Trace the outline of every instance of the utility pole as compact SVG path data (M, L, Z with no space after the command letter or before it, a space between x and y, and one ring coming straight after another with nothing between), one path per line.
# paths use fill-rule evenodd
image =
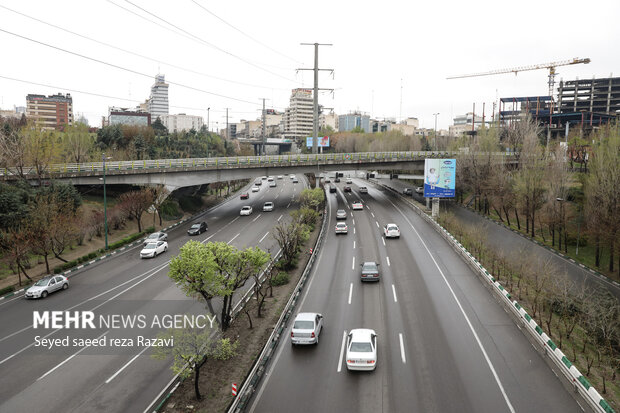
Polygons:
M435 150L437 146L437 116L441 113L434 113L435 120L434 137L434 141L433 150Z
M229 108L226 108L226 139L229 139L229 129L228 116L228 112Z
M318 90L328 90L333 91L333 89L320 89L318 86L318 74L319 70L324 70L331 71L333 74L333 69L319 69L318 64L318 46L332 46L332 44L306 43L301 43L301 45L313 45L315 50L314 61L314 69L297 69L300 70L314 70L314 80L313 103L313 142L312 153L317 155L318 151Z
M266 127L265 123L266 121L265 102L265 98L262 98L263 103L262 116L262 142L263 140L262 147L262 152L261 150L262 155L266 155Z
M209 121L210 113L210 107L208 107L207 110L207 132L210 132L210 125Z

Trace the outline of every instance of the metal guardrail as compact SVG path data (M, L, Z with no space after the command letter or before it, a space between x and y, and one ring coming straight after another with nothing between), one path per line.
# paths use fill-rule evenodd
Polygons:
M442 236L464 259L467 264L475 270L500 298L505 307L509 308L514 316L525 326L525 330L529 333L543 350L545 355L562 373L565 378L572 384L575 392L579 394L594 411L602 413L615 413L615 411L546 334L536 322L511 295L473 255L451 234L409 199L402 196L397 190L375 180L374 183L394 192L408 204Z
M155 172L180 168L211 169L244 167L280 166L309 165L333 162L338 163L381 162L390 161L397 162L403 160L419 160L427 158L438 158L458 155L460 152L438 151L396 151L392 152L374 152L278 155L227 157L143 160L121 161L105 161L105 172L110 175L128 173L128 171ZM95 174L103 173L104 162L88 162L86 163L75 163L53 164L43 170L38 170L31 166L22 168L10 167L0 168L0 179L8 179L20 176L31 177L86 173ZM496 151L495 156L510 157L511 154Z
M295 288L282 312L280 317L262 351L244 382L237 396L233 401L227 411L229 413L239 413L244 411L266 369L267 365L275 351L279 341L294 310L298 300L302 293L319 252L325 237L328 217L328 208L329 204L326 198L326 206L324 210L322 226L311 256L298 283Z

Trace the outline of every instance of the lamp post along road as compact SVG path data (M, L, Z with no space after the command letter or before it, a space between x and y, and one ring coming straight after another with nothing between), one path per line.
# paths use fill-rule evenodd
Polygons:
M433 150L438 149L436 148L437 144L436 142L437 136L437 116L441 113L434 113L435 120L434 135L434 141Z
M103 166L103 185L104 207L104 226L105 248L106 252L108 249L108 236L107 213L107 208L106 185L106 162L105 164L106 158L105 154L104 152L102 156Z

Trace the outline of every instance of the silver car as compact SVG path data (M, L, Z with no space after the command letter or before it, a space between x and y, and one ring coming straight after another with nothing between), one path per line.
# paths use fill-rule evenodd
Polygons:
M306 344L318 344L319 340L319 336L322 330L323 324L323 315L316 313L299 313L296 317L291 330L291 345Z
M340 222L336 224L335 229L335 234L347 234L348 232L348 228L345 222Z
M151 234L144 240L143 246L145 246L150 242L163 241L167 241L168 237L166 233L164 232L155 232Z
M24 296L26 299L35 298L45 298L51 293L58 290L66 290L69 286L68 280L65 276L59 275L53 276L47 276L43 278L38 281L31 287L27 289Z
M347 218L347 214L345 210L341 209L339 210L337 210L336 217L338 220L345 219Z
M379 281L380 277L379 268L378 268L380 264L375 262L365 262L360 266L362 267L361 274L361 281Z

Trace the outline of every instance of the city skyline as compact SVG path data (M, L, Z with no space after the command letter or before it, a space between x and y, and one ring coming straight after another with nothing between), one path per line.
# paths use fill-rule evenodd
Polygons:
M448 2L444 5L414 5L388 2L380 10L363 6L349 9L346 5L321 3L301 12L285 2L225 4L188 1L172 8L161 2L102 2L87 5L69 0L60 8L44 2L22 3L8 0L0 7L0 38L9 56L0 72L0 107L25 106L26 94L72 94L76 119L82 112L95 127L110 106L134 107L148 98L156 74L164 74L169 85L170 114L184 113L206 117L210 107L211 128L224 125L227 107L230 122L259 118L263 97L267 108L285 111L293 88L312 88L312 72L296 70L313 66L313 48L299 43L314 42L334 44L319 48L319 68L335 70L333 80L329 72L320 72L320 87L334 89L334 93L321 92L318 103L340 115L359 110L379 119L417 117L422 128L433 128L437 112L437 127L446 130L456 116L471 112L474 102L479 115L485 102L485 117L490 118L493 102L502 97L547 95L547 70L447 81L448 76L582 57L592 59L591 64L559 67L557 81L609 76L620 63L620 58L608 49L620 39L620 31L612 21L620 12L620 5L612 1L593 2L607 11L595 21L586 20L576 23L580 30L562 31L561 39L552 34L571 19L574 1L543 4L526 1L516 10L510 9L511 21L518 21L519 32L513 35L504 18L508 12L487 1L470 5ZM69 33L40 22L44 21L74 33Z

